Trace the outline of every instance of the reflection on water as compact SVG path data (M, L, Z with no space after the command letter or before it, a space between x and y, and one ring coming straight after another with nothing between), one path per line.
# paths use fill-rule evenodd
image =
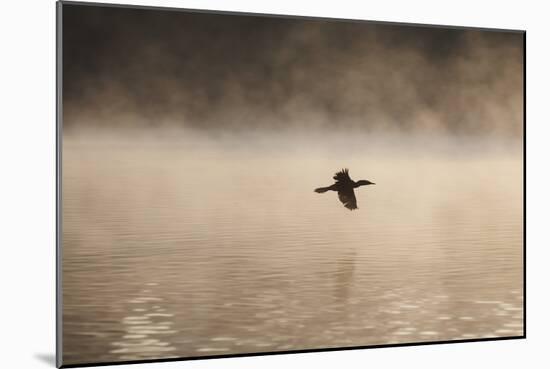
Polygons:
M112 343L112 345L118 348L109 351L113 354L118 354L117 357L122 360L135 360L146 359L152 357L171 357L170 352L176 349L167 342L163 341L162 337L168 335L173 335L178 332L172 329L173 322L171 320L174 316L174 314L169 313L162 307L163 299L158 297L152 297L151 290L158 283L146 283L147 288L141 291L141 296L132 298L127 302L130 304L135 304L136 307L128 307L128 310L131 315L123 318L121 323L126 330L120 340Z
M383 156L354 147L326 148L313 147L278 150L248 148L224 142L206 146L144 142L126 144L64 140L63 195L63 226L64 364L193 356L523 335L522 285L522 158L515 154L453 156L436 154ZM353 178L370 177L378 185L365 187L356 194L361 209L351 212L341 206L336 196L322 196L312 192L316 185L329 181L335 170L347 166Z

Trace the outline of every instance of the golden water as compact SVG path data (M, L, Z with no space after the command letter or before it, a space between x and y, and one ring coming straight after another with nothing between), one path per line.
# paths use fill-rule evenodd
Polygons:
M391 154L340 142L328 147L305 142L282 147L265 143L227 139L180 142L176 139L98 140L65 138L63 148L63 364L290 350L523 335L523 223L521 150L505 150L464 154L464 150L445 150L420 146L417 152L402 150ZM331 185L333 173L346 165L353 180L368 179L377 184L355 189L359 209L352 212L342 207L335 193L315 194L313 188Z

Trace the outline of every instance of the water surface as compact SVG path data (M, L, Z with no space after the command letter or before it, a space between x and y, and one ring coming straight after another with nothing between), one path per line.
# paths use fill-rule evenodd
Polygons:
M520 150L479 151L468 154L459 146L446 151L437 146L413 152L372 149L376 146L342 142L321 143L307 140L284 146L262 142L223 138L203 140L142 138L138 140L66 139L63 146L63 364L290 350L523 335L523 253L522 162ZM346 166L354 180L368 179L378 184L357 189L358 210L351 212L340 204L335 193L315 194L313 188L331 185L333 172Z

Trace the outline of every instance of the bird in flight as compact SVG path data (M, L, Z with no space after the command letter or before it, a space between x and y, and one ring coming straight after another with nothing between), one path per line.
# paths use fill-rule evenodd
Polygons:
M328 187L321 187L313 190L318 193L323 193L329 191L337 191L339 199L346 208L350 210L358 209L356 198L353 189L365 185L372 185L376 184L367 180L360 180L356 182L350 178L348 169L346 168L335 174L333 178L336 182L334 184Z

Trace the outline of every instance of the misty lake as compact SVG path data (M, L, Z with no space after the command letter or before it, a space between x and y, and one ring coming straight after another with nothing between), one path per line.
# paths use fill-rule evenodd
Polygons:
M279 351L523 335L523 187L521 146L485 149L483 141L469 144L426 139L406 146L404 137L396 137L392 143L362 141L360 137L330 140L280 137L271 141L260 135L245 140L228 137L188 138L142 137L124 140L65 136L63 146L63 248L63 350L64 364ZM332 185L334 172L349 167L352 180L367 179L377 184L355 189L359 209L351 212L342 206L335 192L313 193L315 187Z

